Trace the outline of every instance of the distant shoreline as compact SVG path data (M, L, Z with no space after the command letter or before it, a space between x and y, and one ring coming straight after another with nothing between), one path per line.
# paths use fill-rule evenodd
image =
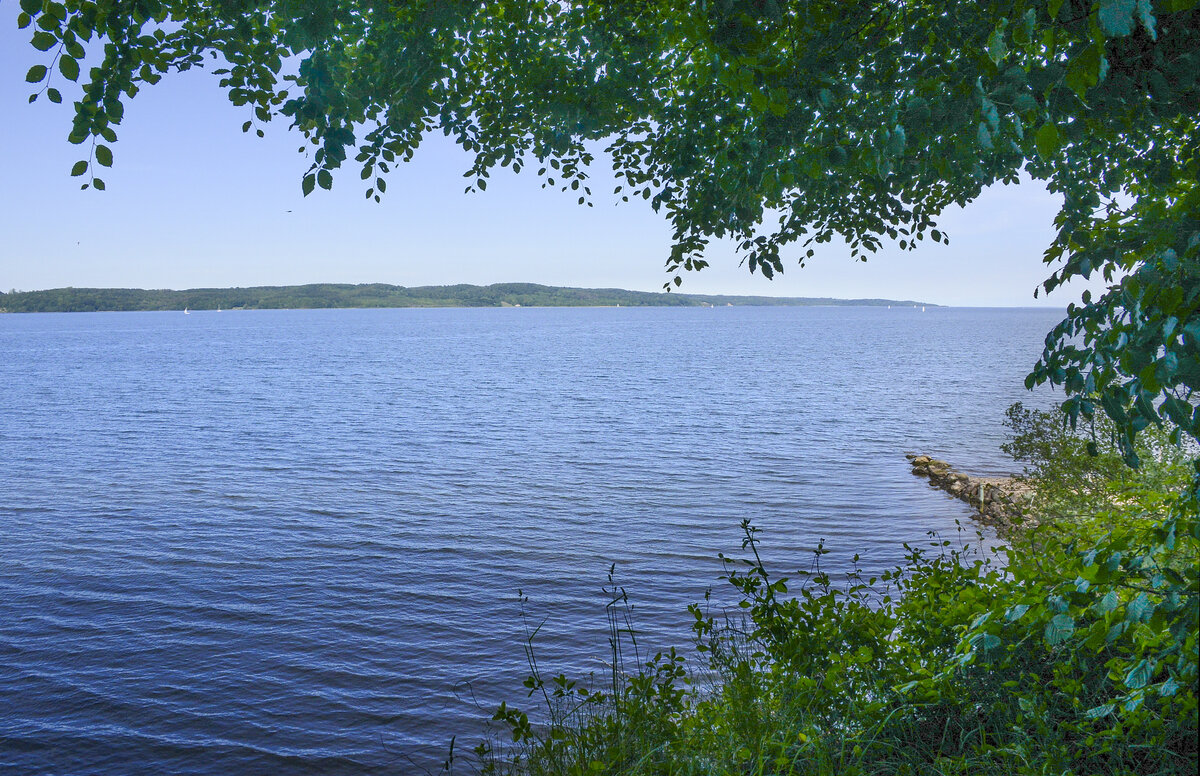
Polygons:
M0 313L290 309L502 307L600 307L863 306L940 307L932 303L909 300L747 296L642 292L611 288L598 289L559 287L528 283L504 283L485 286L465 285L407 287L383 284L320 284L234 288L202 288L182 290L160 290L105 288L64 288L23 292L0 293Z

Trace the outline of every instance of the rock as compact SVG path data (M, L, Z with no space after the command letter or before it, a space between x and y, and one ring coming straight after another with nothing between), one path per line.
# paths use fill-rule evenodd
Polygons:
M1010 478L977 478L953 469L948 462L934 459L929 456L909 453L905 455L912 462L912 473L917 476L928 477L931 485L965 502L977 510L979 519L986 524L994 525L1002 530L1006 527L1020 524L1024 518L1024 510L1019 506L1029 498L1029 487Z

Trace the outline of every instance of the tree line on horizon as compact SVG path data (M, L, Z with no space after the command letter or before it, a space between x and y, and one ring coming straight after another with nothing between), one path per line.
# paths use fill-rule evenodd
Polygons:
M464 284L444 286L407 287L384 284L319 284L238 288L161 289L155 290L111 288L63 288L35 291L0 293L0 312L62 312L199 310L430 307L572 306L679 306L736 305L787 306L850 305L875 306L890 305L929 305L922 302L876 299L798 298L639 292L620 289L593 289L558 287L527 283L507 283L484 286Z

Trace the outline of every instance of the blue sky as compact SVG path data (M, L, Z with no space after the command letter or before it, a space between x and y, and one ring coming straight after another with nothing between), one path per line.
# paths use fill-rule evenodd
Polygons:
M331 191L301 197L300 180L309 163L297 150L302 138L280 121L269 123L265 140L239 131L247 111L230 106L211 72L195 71L169 76L128 102L105 192L83 191L68 172L82 150L66 142L72 108L44 100L27 105L26 69L48 58L27 45L28 32L15 29L16 3L0 8L0 262L0 288L29 290L68 286L171 288L276 285L316 282L380 282L409 285L522 281L571 286L661 290L670 242L667 222L644 202L619 204L600 195L594 208L580 207L573 196L543 189L532 173L495 173L486 192L464 195L466 156L440 136L430 137L412 162L393 172L382 205L365 200L356 169L348 168ZM682 291L797 296L912 298L941 304L990 306L1067 305L1088 286L1078 284L1035 301L1032 290L1049 273L1039 257L1051 238L1055 199L1034 184L992 188L967 209L944 213L941 226L952 238L949 246L924 245L914 253L886 249L865 263L851 261L842 246L828 246L803 268L789 262L784 275L771 282L742 268L729 244L712 245L709 270L687 274ZM595 192L613 191L605 164L594 170ZM69 102L73 84L56 83Z

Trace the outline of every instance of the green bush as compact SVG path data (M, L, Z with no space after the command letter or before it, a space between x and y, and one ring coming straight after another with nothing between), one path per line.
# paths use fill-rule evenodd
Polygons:
M1165 438L1147 437L1140 471L1126 470L1117 447L1065 433L1052 417L1017 407L1009 415L1014 437L1007 449L1031 466L1027 475L1041 503L1063 508L1063 513L991 553L936 537L925 547L909 547L904 563L874 578L856 569L838 581L820 567L826 548L817 547L811 568L791 580L772 576L760 560L758 531L745 520L742 558L725 558L725 579L741 595L740 612L718 616L692 605L697 656L689 665L674 649L640 665L624 665L633 633L625 593L612 584L608 610L612 667L609 686L598 690L560 676L543 682L536 664L533 633L526 645L532 674L525 684L544 711L537 721L506 704L493 717L512 744L497 741L477 747L480 768L487 774L997 774L1194 774L1197 768L1198 554L1200 547L1200 478Z
M1199 451L1191 438L1171 439L1178 433L1166 427L1148 426L1139 434L1133 448L1140 465L1134 470L1127 465L1121 448L1119 431L1108 417L1099 414L1076 430L1066 428L1064 412L1059 407L1051 411L1032 410L1018 401L1007 410L1004 422L1011 436L1001 449L1026 467L1022 479L1032 488L1033 500L1029 510L1043 522L1077 523L1113 511L1154 494L1178 492L1186 486L1194 472L1191 462Z

